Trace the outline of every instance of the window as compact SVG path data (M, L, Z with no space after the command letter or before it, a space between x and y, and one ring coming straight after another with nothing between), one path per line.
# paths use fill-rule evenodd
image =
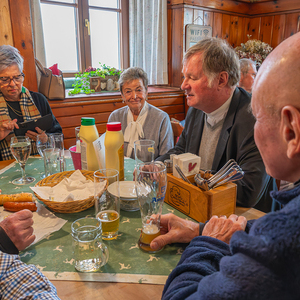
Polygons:
M100 63L117 68L126 68L129 66L128 31L128 0L41 0L41 8L45 46L46 58L46 64L48 67L56 63L63 72L65 77L72 76L79 71L81 72L90 66L97 68Z

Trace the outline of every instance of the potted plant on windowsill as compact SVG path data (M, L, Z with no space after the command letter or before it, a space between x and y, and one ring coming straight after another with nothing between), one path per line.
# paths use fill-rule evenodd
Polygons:
M102 91L119 91L119 86L118 81L122 70L118 70L115 68L110 67L100 63L100 68L92 68L91 66L82 73L75 74L75 83L72 85L73 89L69 91L68 95L74 95L82 93L88 94L101 92Z

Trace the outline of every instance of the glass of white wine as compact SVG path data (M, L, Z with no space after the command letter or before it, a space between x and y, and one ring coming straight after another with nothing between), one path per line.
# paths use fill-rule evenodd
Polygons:
M15 136L11 138L11 141L10 148L13 155L20 165L22 172L22 177L13 180L12 183L16 185L22 185L29 184L35 181L35 177L26 177L25 172L25 166L29 156L31 152L31 144L30 139L29 137L21 136Z
M47 161L44 157L44 153L43 151L46 149L50 149L54 150L55 146L54 136L52 135L38 134L37 137L36 141L36 145L38 152L42 158L44 158L44 168L46 173L46 165ZM40 177L44 178L46 175L44 174Z

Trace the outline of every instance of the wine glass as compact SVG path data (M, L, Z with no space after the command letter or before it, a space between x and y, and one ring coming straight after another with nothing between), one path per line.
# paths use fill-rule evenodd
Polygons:
M44 158L44 152L42 152L46 149L52 149L52 151L55 147L54 136L52 135L38 134L37 137L36 141L36 145L38 152L40 155L44 160L44 165L45 173L46 173L46 161ZM45 179L46 175L46 174L44 174L40 177Z
M11 141L10 148L13 155L20 165L22 172L22 177L13 180L12 183L16 185L22 185L29 184L35 181L35 178L31 177L26 177L25 174L25 166L29 156L31 152L31 144L30 139L29 137L21 136L15 136L10 139L12 140Z

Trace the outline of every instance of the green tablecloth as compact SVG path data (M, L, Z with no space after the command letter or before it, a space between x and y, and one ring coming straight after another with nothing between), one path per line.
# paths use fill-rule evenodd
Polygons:
M109 262L97 272L91 273L81 273L76 271L74 267L74 261L72 251L72 238L70 234L71 223L76 219L88 216L94 216L94 209L93 207L85 211L73 214L65 214L55 213L55 215L68 221L59 231L53 233L45 239L28 248L20 254L21 259L26 263L36 265L50 280L72 280L95 281L132 282L164 284L168 275L177 264L181 256L184 245L167 245L164 250L156 254L149 254L144 252L139 249L137 243L141 229L141 221L140 212L129 212L121 211L119 236L116 240L108 241L104 241L109 250ZM0 175L0 187L3 193L14 193L31 191L28 186L15 186L10 182L15 178L21 175L19 164L13 166ZM38 158L30 158L26 166L26 174L35 177L36 181L33 185L39 181L44 169L42 159ZM125 159L125 176L126 180L132 180L132 172L134 165L134 161L129 159ZM165 203L163 209L163 213L167 213L172 212L181 217L186 218L186 216ZM73 170L73 165L71 160L67 160L67 170Z

